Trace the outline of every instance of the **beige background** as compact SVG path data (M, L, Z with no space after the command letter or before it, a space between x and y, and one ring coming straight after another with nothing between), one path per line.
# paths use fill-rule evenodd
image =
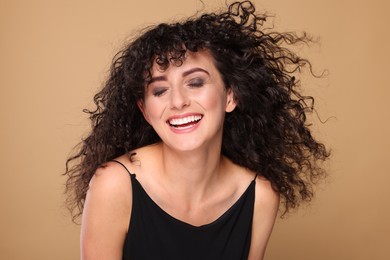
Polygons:
M79 259L78 238L79 227L72 224L62 204L64 162L72 147L88 129L89 123L80 109L91 106L93 95L101 85L112 57L123 41L135 29L157 22L183 18L202 6L197 0L143 1L120 0L108 1L0 0L0 206L0 259ZM309 93L316 95L321 119L330 118L325 125L317 124L318 137L332 147L333 155L330 165L331 178L321 185L316 198L310 206L301 209L284 220L278 220L266 255L266 260L295 259L335 260L348 259L390 259L390 172L389 167L390 131L389 28L388 1L374 0L369 1L335 0L320 1L306 0L256 0L257 8L276 15L275 28L282 30L305 30L321 38L321 44L300 52L312 59L318 72L326 67L331 72L327 78L313 81L314 87ZM205 1L210 7L218 6L217 1Z

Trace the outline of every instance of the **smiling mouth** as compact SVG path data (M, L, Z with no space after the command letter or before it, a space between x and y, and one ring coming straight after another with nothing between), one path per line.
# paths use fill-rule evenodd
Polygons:
M202 115L192 115L194 116L190 116L181 118L173 118L167 121L169 125L175 128L187 128L192 126L198 123L203 117Z

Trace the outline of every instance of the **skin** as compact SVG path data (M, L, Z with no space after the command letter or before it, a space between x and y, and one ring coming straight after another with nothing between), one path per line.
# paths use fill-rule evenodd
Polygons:
M126 154L118 158L131 172L137 174L137 178L147 193L162 209L175 218L195 226L207 224L215 220L234 204L255 177L254 173L233 163L221 154L221 147L224 116L236 108L233 93L225 88L220 74L214 64L212 56L205 50L195 53L188 52L182 66L171 66L163 72L156 64L152 72L152 81L146 88L145 98L138 104L146 119L160 136L162 142L135 150L136 155L131 162ZM124 240L126 236L131 214L132 198L131 180L127 172L117 163L109 162L103 167L99 168L91 180L84 207L81 230L81 258L85 260L96 259L121 259ZM263 259L265 249L275 221L279 203L279 197L267 180L257 177L255 191L255 204L251 246L249 259ZM187 120L200 118L200 121L184 124Z

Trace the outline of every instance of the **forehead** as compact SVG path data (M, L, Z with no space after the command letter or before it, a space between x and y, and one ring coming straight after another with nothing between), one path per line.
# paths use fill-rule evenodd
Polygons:
M193 67L198 67L206 70L210 72L214 72L217 71L214 58L211 53L207 50L202 50L194 52L187 50L183 57L179 60L173 59L168 56L170 62L166 68L166 66L162 66L157 63L157 58L155 58L152 67L151 73L152 77L160 75L169 73L172 71L183 71Z

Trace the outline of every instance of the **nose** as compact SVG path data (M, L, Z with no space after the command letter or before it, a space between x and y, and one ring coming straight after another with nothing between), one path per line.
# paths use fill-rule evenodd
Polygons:
M181 109L184 107L189 105L190 103L190 101L185 89L179 86L180 87L173 88L171 92L171 108L174 109Z

